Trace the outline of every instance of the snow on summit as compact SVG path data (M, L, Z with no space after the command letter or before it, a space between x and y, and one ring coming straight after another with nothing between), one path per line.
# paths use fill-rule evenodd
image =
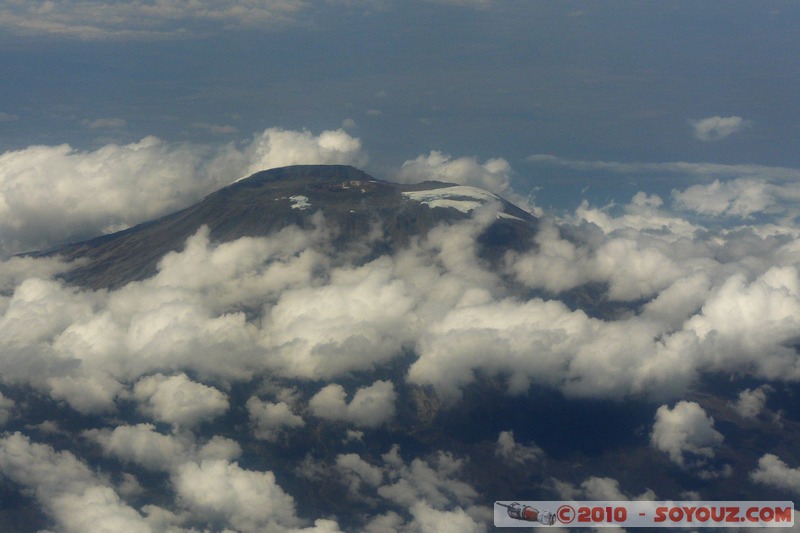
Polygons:
M495 201L500 201L499 197L487 191L474 187L461 185L430 190L403 192L403 196L433 208L453 208L458 210L463 213L468 213L488 202Z

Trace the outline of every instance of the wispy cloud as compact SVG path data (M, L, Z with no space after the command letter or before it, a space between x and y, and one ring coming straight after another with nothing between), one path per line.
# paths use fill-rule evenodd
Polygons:
M180 38L228 28L270 28L291 23L308 5L307 0L274 0L241 2L226 0L221 2L205 0L189 2L151 2L144 0L125 2L113 2L105 0L48 0L31 2L12 1L4 3L0 10L0 26L22 35L39 35L44 34L88 40L115 40Z
M94 120L87 120L83 122L88 128L93 129L117 129L125 127L127 125L127 121L123 119L119 118L99 118Z
M525 158L529 163L542 166L551 165L583 172L600 172L624 175L654 175L681 178L683 182L694 181L701 182L682 189L672 190L673 209L693 212L703 215L748 218L758 214L774 215L780 217L794 217L797 213L796 205L800 197L800 169L795 168L745 164L735 165L713 163L671 162L640 162L592 161L568 159L546 154L536 154Z
M540 165L551 165L583 171L606 171L624 174L679 174L693 176L699 178L720 178L759 177L777 180L800 180L800 169L786 167L746 164L738 164L734 165L717 163L677 161L669 162L626 162L595 160L581 160L564 158L549 154L534 154L525 159L530 163Z

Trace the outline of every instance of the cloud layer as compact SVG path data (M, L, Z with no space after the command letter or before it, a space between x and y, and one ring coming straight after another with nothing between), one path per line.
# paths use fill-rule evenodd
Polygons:
M800 312L800 287L793 227L745 228L714 233L669 213L657 197L638 195L619 217L584 204L571 220L543 220L532 251L506 254L503 275L543 295L526 299L510 296L506 282L479 258L475 237L496 218L496 205L476 210L471 219L438 228L393 256L382 256L360 266L339 266L322 252L330 248L323 218L316 228L304 231L290 227L270 237L211 244L205 227L187 241L185 249L163 257L155 277L110 292L77 291L47 277L62 268L46 261L38 268L42 275L24 280L5 299L0 324L8 357L3 365L7 379L30 383L83 412L108 410L133 381L143 378L133 390L142 410L159 421L190 426L224 411L224 399L217 387L196 383L198 401L207 390L211 396L192 405L198 412L180 414L176 401L161 402L169 384L184 380L175 390L193 386L180 372L188 370L206 380L248 379L265 369L292 378L329 379L381 366L409 349L417 355L406 376L411 383L433 386L442 395L454 398L482 372L505 377L509 392L525 393L532 384L546 385L576 396L623 397L630 394L674 395L688 388L701 372L739 369L770 380L800 380L800 367L791 345ZM318 392L327 399L313 403L319 417L352 421L364 395L376 409L393 403L392 390L363 389L345 404L343 388L334 384ZM609 301L631 306L628 313L615 319L596 317L559 301L558 295L585 286L599 286ZM20 278L16 258L6 263L11 288ZM240 311L243 305L261 308L257 321ZM227 354L224 366L215 360L219 351Z
M745 201L745 189L721 199L693 188L674 192L671 205L658 196L640 193L615 210L584 204L566 217L542 216L532 246L496 257L493 266L481 256L478 237L497 220L499 204L493 201L472 210L467 218L440 225L401 248L354 264L331 241L336 228L319 212L309 228L288 227L265 237L213 243L207 227L199 228L182 249L163 256L153 277L112 290L79 290L56 277L70 267L52 258L13 257L0 263L0 423L11 430L0 439L0 471L20 487L29 488L60 530L81 531L90 520L131 531L212 529L337 531L343 525L335 516L305 516L297 503L299 478L337 487L349 500L369 507L357 524L362 530L434 531L449 525L464 531L484 531L490 517L466 459L440 448L433 453L400 454L397 428L427 411L455 409L475 384L518 397L554 390L563 398L601 398L655 405L642 448L672 468L710 481L729 475L726 427L706 406L683 398L708 375L728 375L737 391L720 402L739 423L769 424L762 414L771 391L800 382L797 333L800 328L800 231L790 216L726 227L707 225L685 212L741 217L779 211L793 189L785 168L758 179L715 168L721 187L759 186L781 201ZM0 156L4 204L0 204L6 249L124 226L192 201L217 185L264 167L313 162L361 164L366 158L359 141L342 131L311 133L269 129L242 146L173 145L154 139L80 153L65 147L36 147ZM501 159L452 158L435 152L409 161L398 172L402 180L441 179L510 194L511 166ZM543 441L509 424L480 443L486 459L521 469L550 468ZM570 497L653 498L652 490L631 491L606 475L551 482L552 489ZM762 455L747 481L794 492L797 469L775 455ZM68 430L52 420L25 421L30 402L14 395L20 389L81 422ZM273 457L304 455L291 447L320 441L353 448L309 455L290 467ZM165 496L157 502L133 498L158 476ZM40 216L49 201L65 220L61 225ZM70 430L75 446L45 440ZM98 458L119 468L105 474L91 468ZM91 184L104 203L80 198ZM370 438L378 435L383 447L377 454Z

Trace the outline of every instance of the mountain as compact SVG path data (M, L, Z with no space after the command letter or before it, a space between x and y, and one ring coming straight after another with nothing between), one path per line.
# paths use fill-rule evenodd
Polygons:
M390 252L407 244L412 237L424 235L438 223L467 218L477 206L493 201L501 203L502 213L480 238L485 256L496 257L498 248L524 246L535 232L537 221L531 214L492 194L476 188L432 181L416 184L401 184L378 180L352 166L330 165L308 165L277 168L256 173L209 195L199 203L172 214L119 232L64 246L36 256L58 255L68 261L81 260L81 265L64 275L65 281L89 288L115 288L135 280L142 280L154 274L159 260L168 252L180 250L187 239L202 226L209 226L211 241L225 242L244 237L266 236L292 224L306 230L316 224L314 217L322 212L326 225L338 232L332 244L344 247L367 236L376 223L382 226L383 236L361 259Z

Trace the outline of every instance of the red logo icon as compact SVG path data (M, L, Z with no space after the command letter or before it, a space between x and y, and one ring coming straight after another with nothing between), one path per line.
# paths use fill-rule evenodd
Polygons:
M568 505L561 505L556 512L556 515L559 521L564 524L570 524L575 518L576 514L574 508Z

